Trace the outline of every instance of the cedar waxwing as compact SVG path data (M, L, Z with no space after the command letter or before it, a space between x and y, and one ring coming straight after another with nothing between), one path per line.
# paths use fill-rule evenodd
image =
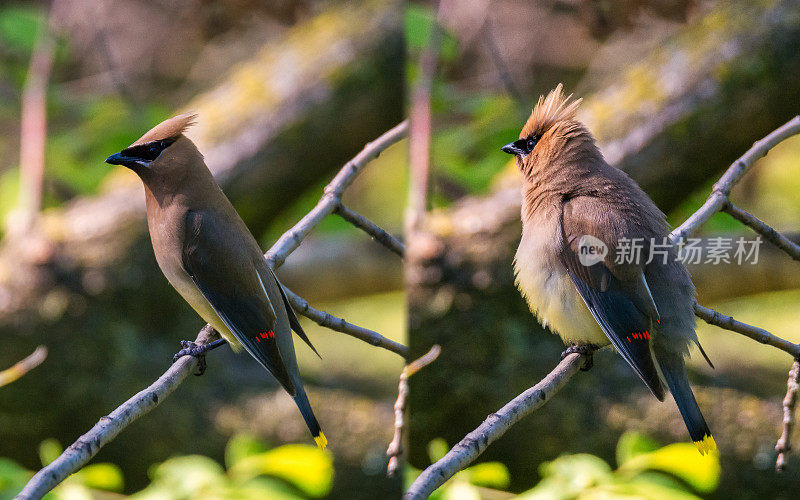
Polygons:
M123 165L134 171L144 184L149 232L158 264L170 283L204 320L214 327L237 353L243 348L271 373L294 399L315 441L323 450L327 443L308 401L298 370L291 333L292 329L317 353L302 329L281 285L266 262L258 244L212 176L196 146L183 133L194 121L196 115L182 114L160 123L127 148L105 159L108 164ZM205 350L198 347L192 354L201 355Z
M588 129L574 118L581 100L570 101L572 95L564 97L560 85L545 98L541 97L517 140L502 147L504 152L514 155L523 177L521 218L523 225L522 237L514 261L517 286L539 320L571 346L564 352L581 352L590 355L594 348L612 344L659 400L665 399L662 377L672 394L692 439L702 454L716 449L716 444L697 404L689 384L684 363L691 343L696 344L706 359L696 335L693 309L695 289L688 272L676 258L675 249L664 244L669 228L664 215L637 184L622 171L607 164ZM629 258L624 247L634 248L637 243L642 245L641 258ZM657 245L663 245L653 260L648 263L648 252Z

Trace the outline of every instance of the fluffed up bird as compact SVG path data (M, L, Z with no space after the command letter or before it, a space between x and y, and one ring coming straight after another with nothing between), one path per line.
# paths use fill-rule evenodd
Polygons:
M664 244L669 228L664 215L638 185L622 171L609 165L597 147L593 134L574 117L580 102L564 96L560 85L545 97L541 97L516 141L501 147L504 152L514 155L523 177L521 218L523 224L522 237L514 261L517 286L540 322L559 335L570 347L564 352L580 352L590 355L594 349L611 343L661 402L665 396L662 380L671 392L692 439L702 455L717 447L689 385L684 360L692 343L696 344L706 359L696 335L694 313L695 289L688 271L676 257L675 249ZM652 261L648 254L661 244ZM639 252L626 251L635 247L640 244Z
M217 330L237 353L243 348L271 373L294 399L316 443L324 449L327 441L313 412L300 377L291 334L292 329L316 352L300 325L281 285L267 263L258 244L214 179L196 145L182 133L195 121L195 114L182 114L160 123L127 148L105 160L109 164L122 165L134 171L144 184L149 232L157 262L169 282L203 319ZM201 356L207 349L193 345L188 353Z

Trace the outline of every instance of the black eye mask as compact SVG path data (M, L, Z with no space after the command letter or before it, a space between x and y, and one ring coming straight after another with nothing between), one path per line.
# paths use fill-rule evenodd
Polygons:
M153 141L143 144L130 147L125 149L119 153L109 156L105 161L110 164L121 165L131 168L143 166L146 167L153 161L168 147L177 140L174 138Z
M540 139L540 135L534 134L528 137L520 139L511 143L507 144L501 148L502 151L513 155L527 155L531 153Z

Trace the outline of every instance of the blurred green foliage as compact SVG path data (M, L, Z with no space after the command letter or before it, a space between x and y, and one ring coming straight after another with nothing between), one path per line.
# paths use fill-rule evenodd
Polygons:
M74 197L95 193L104 179L113 169L99 160L131 144L145 130L168 116L170 106L156 102L147 103L126 101L116 94L82 94L69 90L64 83L69 81L70 47L65 41L59 39L47 99L48 129L45 155L47 183L44 194L44 208L55 206ZM40 32L46 25L46 11L40 6L0 6L0 92L6 98L0 99L0 126L4 129L14 129L18 127L21 99L31 56ZM0 222L16 204L19 182L15 137L10 134L0 140L0 152L5 158L0 164Z
M700 455L694 445L689 443L676 443L661 447L654 441L639 433L629 432L620 437L616 452L618 467L615 471L601 458L588 454L563 455L552 461L542 463L538 469L542 479L535 487L515 497L526 500L570 500L652 498L668 500L686 500L699 499L697 495L714 492L719 484L721 472L718 455L714 453L704 456ZM507 488L510 482L508 470L500 462L488 462L471 466L458 473L430 497L435 500L467 500L498 497L498 491ZM448 449L444 440L435 440L429 444L429 454L432 461L442 458ZM409 468L406 479L409 485L418 475L419 471Z
M330 454L310 445L286 445L271 449L261 442L247 435L237 435L230 440L225 452L226 468L209 458L201 455L191 455L172 458L151 468L151 484L128 498L165 500L219 498L265 498L287 500L323 497L330 492L333 482L333 461ZM123 475L118 466L107 463L99 463L86 466L63 482L45 498L56 500L88 499L102 496L98 492L121 492L123 488ZM33 474L9 459L0 458L0 500L13 499ZM41 462L46 465L59 456L63 450L55 440L45 440L40 447Z

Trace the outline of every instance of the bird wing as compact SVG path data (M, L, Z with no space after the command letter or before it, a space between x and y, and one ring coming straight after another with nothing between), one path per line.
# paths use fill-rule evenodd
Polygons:
M644 263L619 265L614 262L614 251L620 238L629 234L625 225L625 218L620 214L614 214L596 198L582 196L567 201L563 207L561 222L561 248L560 257L578 291L595 319L612 344L660 401L664 399L664 390L650 350L652 326L654 322L659 322L657 311L642 271ZM590 265L581 264L580 243L584 235L594 236L605 243L609 250L604 259Z
M236 245L238 238L232 237L232 231L227 223L214 224L214 231L210 230L207 218L212 216L196 211L189 211L186 216L185 237L182 258L184 269L220 318L245 349L277 379L288 393L294 397L296 391L283 360L276 340L277 316L248 252Z
M266 279L272 279L276 282L281 293L283 303L287 312L291 328L312 350L317 356L321 358L320 354L319 354L304 331L292 306L288 299L286 292L282 284L277 278L271 268L265 264L264 265L265 270L260 270L259 273L264 280L266 275L267 275Z

